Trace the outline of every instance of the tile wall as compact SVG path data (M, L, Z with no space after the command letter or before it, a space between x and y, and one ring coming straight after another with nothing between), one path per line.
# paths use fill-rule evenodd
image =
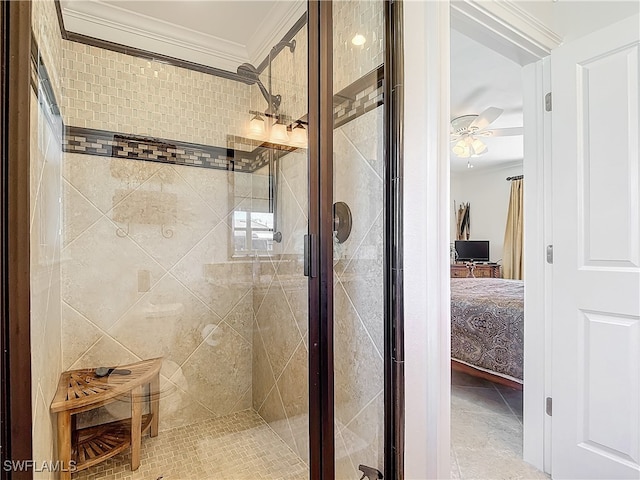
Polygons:
M306 25L296 33L293 39L297 43L293 52L288 48L282 49L272 60L272 78L271 82L273 94L283 96L279 112L292 120L297 120L306 116L308 110L307 81L307 57L308 51L307 30ZM251 89L251 109L263 112L267 110L268 105L257 86L253 85ZM268 89L268 66L259 77Z
M277 200L277 228L282 234L282 243L274 243L272 255L257 257L254 268L253 302L255 317L253 332L253 407L289 447L308 463L308 348L307 344L308 304L307 278L303 274L303 237L307 233L308 185L307 150L299 149L284 156L277 161L278 177ZM303 27L294 37L296 44L294 52L285 47L272 61L272 92L283 96L279 112L287 117L289 122L305 117L308 111L307 78L307 28ZM252 86L252 108L264 112L268 106L256 86ZM261 75L262 83L268 84L268 68Z
M336 478L360 478L357 468L360 463L383 469L383 199L383 107L377 107L337 128L334 137L335 201L344 201L351 207L354 222L351 236L345 243L335 246L335 338ZM308 357L307 328L308 318L307 281L303 274L303 236L307 230L307 151L299 150L279 159L278 224L284 241L275 247L276 256L258 259L254 272L253 294L255 317L253 340L253 407L295 452L308 462ZM382 2L336 2L336 28L347 41L336 46L335 92L346 87L382 63ZM297 47L293 54L286 48L274 59L272 69L274 92L283 95L281 112L300 119L298 112L306 113L306 78L297 69L306 67L306 58L300 59L301 52L306 52L306 28L296 35ZM372 24L380 41L367 48L355 48L350 44L352 23L361 16L377 15ZM267 106L261 96L252 93L252 101Z
M234 257L231 217L234 208L251 209L251 174L245 173L67 152L65 156L63 175L62 327L64 369L123 364L157 356L163 356L160 426L163 430L250 408L252 371L252 259ZM245 117L248 121L249 86L237 82L66 41L63 45L64 63L64 91L62 110L67 126L105 130L227 148ZM112 405L84 421L93 423L127 415L127 405Z
M51 115L44 93L32 91L30 109L31 125L30 164L31 178L30 182L31 296L32 413L33 417L33 459L39 463L55 459L54 440L56 436L55 418L49 413L49 406L55 392L62 368L60 278L60 250L61 246L60 227L61 215L59 199L61 194L61 166L62 162L61 137L62 128L60 116ZM60 93L59 75L60 65L59 59L60 35L53 1L35 1L32 6L32 28L40 50L40 55L45 62L56 96ZM46 472L34 472L34 478L54 478L52 473Z
M385 2L378 0L340 0L333 3L333 22L334 36L333 40L334 70L334 92L338 92L384 63L384 8ZM355 46L351 41L356 33L363 35L367 41L361 46Z
M162 138L222 147L227 146L227 136L240 133L249 121L250 89L248 85L219 77L74 42L64 41L62 47L63 61L64 95L61 108L67 125Z
M337 478L356 478L358 465L362 463L383 469L383 235L383 148L381 134L383 123L383 108L379 107L336 129L334 149L336 157L335 200L347 202L353 212L353 228L350 238L344 244L335 244L335 389ZM253 339L253 407L295 452L308 462L308 377L307 373L308 355L307 331L308 315L307 280L303 275L303 237L307 229L307 178L306 151L300 150L280 159L280 183L278 201L278 225L284 236L278 255L258 259L254 271L253 297L255 316Z
M63 264L62 275L64 369L71 369L95 366L123 364L149 358L163 356L160 427L166 429L249 408L251 404L252 293L252 264L250 259L234 258L230 215L235 207L250 208L251 174L67 153L63 172L64 184ZM109 413L118 417L117 409Z
M379 107L334 130L334 201L346 202L352 211L353 223L350 237L342 244L334 243L334 342L336 441L336 468L338 478L356 478L358 464L370 465L383 471L384 421L383 411L384 295L383 285L384 271L384 194L383 171L384 160L383 137L383 107Z
M268 180L264 168L252 174L73 153L65 154L63 173L62 284L63 369L122 364L156 356L164 356L160 421L162 430L253 407L279 436L304 460L308 462L307 281L302 272L303 235L307 230L307 151L300 148L278 159L279 178L277 222L284 239L270 253L257 251L247 257L234 256L231 225L233 210L268 209ZM353 233L344 244L336 245L335 268L337 477L356 478L359 462L382 468L382 364L382 303L383 187L382 108L378 107L341 126L335 134L335 200L348 202L354 216ZM64 91L61 108L67 125L163 138L222 147L247 126L249 108L265 111L266 103L255 87L66 41L62 43ZM353 67L336 69L336 92L382 64L381 26L368 47L354 49L350 42L354 21L362 16L382 16L381 2L337 2L336 27L346 40L336 46L336 55ZM283 50L273 61L273 91L283 96L281 111L296 120L307 111L306 34L304 27L296 36L296 51ZM89 422L126 415L127 405L107 408Z
M60 32L55 4L53 0L32 0L32 31L35 39L38 45L49 75L55 96L59 103L62 98L62 37Z
M274 247L277 254L270 257L258 257L255 267L253 296L255 316L253 339L253 407L278 434L304 461L308 463L308 347L307 343L308 305L307 279L303 274L303 238L307 231L307 159L306 150L298 150L287 155L279 160L278 215L278 230L282 232L282 242Z

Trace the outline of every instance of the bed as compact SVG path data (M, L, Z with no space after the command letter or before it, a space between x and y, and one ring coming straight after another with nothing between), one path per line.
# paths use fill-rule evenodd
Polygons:
M523 378L523 354L524 286L522 281L488 278L451 278L451 346L452 368L517 388L522 388Z

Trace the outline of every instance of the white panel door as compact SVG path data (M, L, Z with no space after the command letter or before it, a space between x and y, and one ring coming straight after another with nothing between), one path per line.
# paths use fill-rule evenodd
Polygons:
M640 18L635 16L560 47L552 53L553 129L553 233L554 240L553 292L553 381L552 478L609 479L640 478L640 293L639 111Z

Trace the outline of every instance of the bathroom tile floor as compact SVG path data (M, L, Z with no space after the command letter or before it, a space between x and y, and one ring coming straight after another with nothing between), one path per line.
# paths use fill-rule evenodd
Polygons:
M141 449L141 466L133 473L129 467L130 454L118 455L96 466L72 475L72 480L210 480L279 479L283 480L308 479L308 467L276 434L254 410L247 410L223 417L210 419L200 423L161 432L154 438L144 437Z
M522 391L503 386L459 372L452 371L451 404L451 479L546 479L550 477L522 460Z

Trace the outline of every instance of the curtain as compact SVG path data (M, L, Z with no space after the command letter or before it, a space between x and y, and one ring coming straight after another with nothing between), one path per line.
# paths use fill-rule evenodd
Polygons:
M458 209L457 208L456 217L457 222L456 229L456 240L468 240L470 236L470 203L462 203ZM456 208L454 203L454 209Z
M503 250L503 278L523 280L523 179L512 180Z

